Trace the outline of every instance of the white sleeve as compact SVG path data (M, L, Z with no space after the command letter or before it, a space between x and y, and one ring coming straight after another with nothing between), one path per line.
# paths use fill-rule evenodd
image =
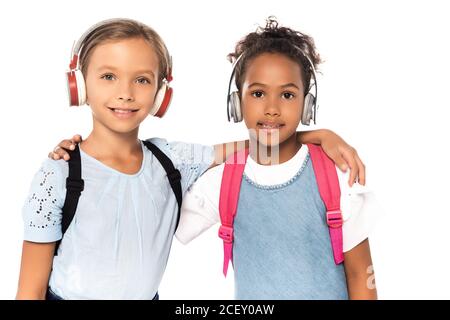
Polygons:
M177 239L184 244L189 242L201 234L216 223L220 221L219 208L219 201L221 182L224 165L222 164L206 171L188 190L184 196L182 204L180 219L176 234Z
M343 251L347 252L369 237L369 235L376 223L383 214L383 211L379 205L372 190L370 190L367 186L363 186L356 183L351 187L348 185L349 171L342 173L337 167L337 172L341 190L341 209L344 221L343 228Z

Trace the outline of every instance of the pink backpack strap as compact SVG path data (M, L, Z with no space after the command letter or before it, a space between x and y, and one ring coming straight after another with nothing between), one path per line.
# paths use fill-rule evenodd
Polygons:
M343 222L342 213L340 209L340 199L341 195L339 183L334 162L328 158L320 146L308 144L309 151L311 158L317 182L320 195L326 207L326 218L329 229L335 264L339 264L344 261L343 246L343 241L342 226Z
M239 151L230 156L225 163L222 179L220 193L219 208L221 223L219 230L219 237L223 240L224 248L224 254L223 273L226 278L229 263L230 259L232 262L233 234L233 228L234 218L236 214L242 177L249 152L248 148L244 150Z

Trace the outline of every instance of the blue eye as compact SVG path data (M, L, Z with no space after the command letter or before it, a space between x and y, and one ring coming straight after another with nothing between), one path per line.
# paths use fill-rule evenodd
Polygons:
M252 96L256 98L260 98L263 97L264 93L261 91L255 91L251 93Z
M138 78L136 81L141 84L150 84L150 81L148 79L144 78Z
M114 75L110 74L106 74L102 76L101 75L101 79L102 79L106 80L111 81L115 79Z

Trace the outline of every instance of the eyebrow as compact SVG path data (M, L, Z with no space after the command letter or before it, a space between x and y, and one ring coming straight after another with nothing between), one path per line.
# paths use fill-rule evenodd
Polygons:
M281 85L280 88L284 88L293 87L297 88L299 90L301 89L296 85L293 83L286 83L288 84ZM260 83L256 82L251 84L247 87L250 88L256 86L267 87L267 85Z
M96 69L98 70L96 71L109 70L117 71L117 68L108 65L104 65ZM155 77L153 71L144 69L145 70L139 70L134 73L139 74L143 74L145 73L150 74L154 79Z
M301 89L295 84L293 83L290 83L280 86L282 88L294 87L299 90Z

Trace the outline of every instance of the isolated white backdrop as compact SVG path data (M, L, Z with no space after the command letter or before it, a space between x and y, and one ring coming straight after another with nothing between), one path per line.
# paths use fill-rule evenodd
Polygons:
M239 39L265 21L266 16L275 15L280 23L312 35L325 62L319 80L320 111L318 117L320 126L333 129L357 148L368 169L368 183L376 192L386 214L370 239L380 299L450 299L448 272L450 211L448 206L449 158L448 145L450 46L447 33L450 29L448 1L234 1L75 1L17 1L0 4L0 83L1 101L0 124L0 205L0 299L14 299L17 285L22 237L21 209L32 177L47 154L61 139L79 133L85 136L89 133L91 120L88 107L68 109L64 73L68 66L71 44L89 27L100 20L116 17L134 18L153 26L165 40L174 60L174 99L165 119L147 119L141 129L141 138L157 136L169 139L212 144L246 138L245 126L226 123L225 102L230 66L225 57ZM233 299L232 273L225 281L221 275L222 249L215 227L185 247L175 240L160 290L161 299Z

